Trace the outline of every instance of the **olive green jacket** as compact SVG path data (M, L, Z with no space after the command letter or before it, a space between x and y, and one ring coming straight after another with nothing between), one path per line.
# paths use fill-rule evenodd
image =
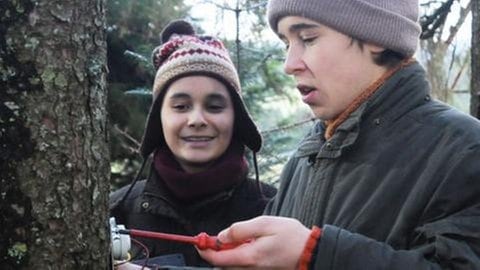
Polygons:
M480 125L479 121L429 97L429 87L422 67L416 63L402 69L389 79L372 97L353 113L336 131L332 138L325 142L323 124L319 122L300 144L281 175L281 184L275 200L268 205L265 214L298 218L305 226L319 225L324 230L317 248L312 268L317 269L480 269Z

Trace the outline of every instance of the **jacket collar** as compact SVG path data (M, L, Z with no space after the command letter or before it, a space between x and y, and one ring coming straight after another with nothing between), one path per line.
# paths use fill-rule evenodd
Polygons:
M367 103L368 105L368 117L372 119L382 118L387 121L392 122L401 117L408 112L430 100L430 87L429 83L426 79L425 71L421 65L417 63L415 63L397 72L389 81L384 84L380 92L379 90Z
M425 72L419 63L413 63L397 72L379 88L377 92L369 99L361 105L337 128L333 136L327 142L324 138L325 128L325 124L319 121L301 142L297 151L294 156L299 157L311 156L315 154L317 158L336 158L340 156L344 150L356 142L358 138L360 130L369 126L363 124L371 122L376 123L380 121L386 124L391 123L414 108L430 100L429 92L430 87L425 78Z

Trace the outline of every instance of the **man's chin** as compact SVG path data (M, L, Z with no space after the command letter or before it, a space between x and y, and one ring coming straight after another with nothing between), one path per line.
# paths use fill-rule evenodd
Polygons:
M322 110L319 108L310 107L313 115L316 119L318 119L322 121L331 121L335 120L338 115L326 112L325 110Z

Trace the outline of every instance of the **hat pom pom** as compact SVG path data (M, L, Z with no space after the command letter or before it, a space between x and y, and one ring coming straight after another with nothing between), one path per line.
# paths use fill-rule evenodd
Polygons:
M161 37L161 41L162 43L166 43L170 38L173 34L184 35L193 35L195 34L195 30L191 24L184 20L175 20L171 22L162 30Z

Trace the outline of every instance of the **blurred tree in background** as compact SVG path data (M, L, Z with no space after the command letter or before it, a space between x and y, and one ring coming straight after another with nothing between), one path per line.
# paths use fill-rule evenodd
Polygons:
M420 23L422 27L421 42L421 50L419 50L420 60L427 70L427 75L432 87L432 94L435 98L455 106L467 113L469 112L468 100L469 94L469 73L470 53L467 42L464 37L459 37L459 32L471 13L472 0L444 0L442 1L422 1Z
M234 62L241 58L239 73L240 79L242 83L244 100L259 128L263 137L263 146L257 157L262 181L275 183L281 168L298 142L312 122L310 112L295 96L297 92L291 90L296 87L292 79L283 73L283 61L284 49L276 44L259 39L240 42L239 56L232 52ZM230 41L225 44L232 51L236 49L235 41ZM304 119L309 119L305 123Z
M471 95L470 109L470 113L477 118L480 119L480 5L479 1L472 1L472 27L471 32L472 36L471 43L471 72L472 76L471 81L471 87L470 91Z
M284 46L277 38L273 40L265 37L266 31L271 31L268 27L266 20L266 0L239 0L235 1L224 1L221 5L216 1L218 15L216 25L222 25L227 12L235 14L235 34L232 39L227 41L226 45L230 50L234 63L236 63L243 89L243 96L246 104L259 127L263 137L263 148L257 156L261 179L263 181L276 184L281 169L306 131L313 123L311 114L307 106L298 101L297 91L292 91L295 87L294 80L283 72L283 63L285 52ZM206 4L213 2L205 0Z

